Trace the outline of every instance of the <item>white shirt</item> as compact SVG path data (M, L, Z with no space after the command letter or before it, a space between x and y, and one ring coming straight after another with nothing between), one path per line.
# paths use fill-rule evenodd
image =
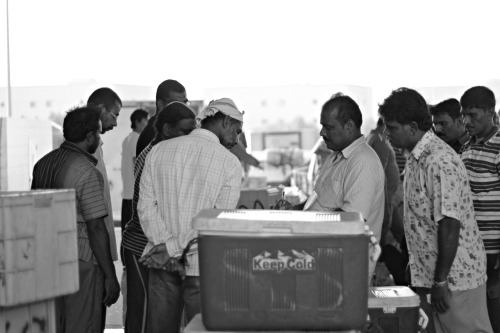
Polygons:
M309 210L324 211L330 211L338 209L348 212L360 212L376 238L380 241L384 210L385 197L384 193L385 175L379 157L367 143L365 137L361 136L350 145L340 152L333 152L325 161L320 171L314 190L317 194L317 198ZM369 270L369 278L373 275L376 263L370 261Z
M154 245L165 243L170 256L177 257L181 255L188 242L197 236L197 230L192 228L192 218L203 209L235 209L239 199L242 176L241 165L237 158L224 147L220 143L216 135L206 129L196 129L189 135L160 142L151 150L146 159L140 183L140 194L137 208L140 222L148 242L143 254L147 253ZM188 264L186 268L186 275L199 276L198 253L187 256Z
M114 228L113 213L111 199L109 184L106 169L104 164L104 160L102 147L103 143L101 139L98 149L93 155L98 161L96 167L101 173L103 177L104 183L104 193L105 203L107 208L108 214L104 219L109 236L110 242L110 246L111 256L113 261L117 261L118 258L115 233Z
M133 196L134 184L134 164L136 156L136 147L139 136L139 133L133 131L122 141L122 153L121 170L123 189L122 195L123 199L132 200Z

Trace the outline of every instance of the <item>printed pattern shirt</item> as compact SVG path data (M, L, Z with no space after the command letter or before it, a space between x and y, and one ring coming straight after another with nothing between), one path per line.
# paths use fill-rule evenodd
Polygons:
M139 213L139 219L143 230L148 239L148 243L144 251L145 255L154 245L165 243L170 256L177 257L181 255L188 242L197 236L197 232L192 226L192 219L203 209L235 209L239 199L242 177L242 171L240 163L236 157L221 145L216 135L206 129L196 129L190 135L163 141L154 146L147 156L140 182L140 194L137 208ZM186 275L199 276L198 253L187 256L188 263Z
M474 203L475 215L487 253L492 254L500 253L500 132L496 132L488 141L484 142L473 143L471 140L462 147L462 152L461 157L466 167L473 196Z
M104 198L104 190L103 177L96 167L97 161L94 157L76 145L67 141L61 144L60 148L54 150L43 157L34 165L33 173L32 190L43 189L75 189L77 217L77 231L78 253L79 260L87 262L91 260L95 265L97 263L90 246L88 235L86 222L94 219L106 217L108 213Z
M404 185L404 222L406 239L410 256L411 279L413 287L432 287L438 254L438 231L439 221L446 217L454 218L460 222L460 229L458 249L447 279L451 290L467 290L475 288L485 283L486 279L486 255L484 247L474 215L472 196L465 167L458 154L447 144L436 136L432 131L428 131L417 144L411 152L406 152L407 158Z

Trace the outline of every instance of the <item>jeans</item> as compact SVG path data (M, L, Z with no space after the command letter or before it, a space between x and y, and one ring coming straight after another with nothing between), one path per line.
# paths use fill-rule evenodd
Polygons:
M150 269L149 276L149 281L147 327L148 332L178 333L180 329L183 310L185 311L188 323L196 314L201 312L200 297L200 282L198 276L188 276L183 280L178 273L167 272L166 270Z

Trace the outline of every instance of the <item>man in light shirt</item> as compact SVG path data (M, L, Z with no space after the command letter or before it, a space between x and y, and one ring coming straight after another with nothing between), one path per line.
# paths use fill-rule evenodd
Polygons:
M100 118L102 125L101 135L117 126L117 121L122 105L121 99L119 97L112 89L105 87L96 90L90 95L87 102L87 106L97 108L101 110ZM106 170L104 162L103 150L102 147L103 143L101 138L98 148L93 155L97 160L97 168L103 176L104 186L104 195L105 203L108 214L104 219L109 236L109 242L112 260L114 261L118 260L118 255L117 251L116 238L114 228L113 214L109 184ZM106 318L106 308L103 306L102 323L102 329L104 329Z
M320 133L328 149L333 151L323 164L316 182L313 193L304 206L304 210L321 211L340 211L361 213L366 222L376 238L380 241L382 224L384 215L384 191L385 177L383 168L379 158L376 153L368 144L360 129L362 122L362 114L356 102L348 96L338 93L323 105L321 115L321 122L322 128ZM373 276L376 262L370 260L368 269L369 279Z
M180 257L185 249L197 235L197 231L192 228L192 218L203 209L235 209L240 195L242 171L238 158L228 151L238 143L238 137L242 130L243 115L230 99L225 98L212 101L196 118L201 124L201 128L195 130L188 135L161 142L152 148L146 159L140 182L140 195L137 207L142 228L148 240L141 262L152 268L149 273L148 316L148 332L179 332L183 307L189 322L200 310L199 287L199 271L197 247L192 246L186 257L187 263L179 272Z
M431 117L426 101L417 91L406 88L399 88L391 93L380 106L379 113L384 122L388 139L394 147L405 149L406 165L404 180L404 229L409 252L409 265L411 273L411 283L420 297L422 309L430 314L428 302L429 295L433 309L428 331L433 332L432 326L440 333L492 332L486 304L486 254L474 213L473 198L469 184L466 167L452 147L436 136L433 131Z

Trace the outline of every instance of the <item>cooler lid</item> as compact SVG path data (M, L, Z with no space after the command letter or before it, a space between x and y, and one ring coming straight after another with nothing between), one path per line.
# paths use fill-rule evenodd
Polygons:
M368 301L368 308L395 307L415 307L420 305L420 300L418 295L412 291L409 287L401 286L389 286L385 287L370 287Z
M211 232L236 232L286 234L321 234L346 235L365 234L365 223L360 213L336 212L323 212L303 211L281 210L227 210L205 209L200 212L193 220L193 225L200 233Z

